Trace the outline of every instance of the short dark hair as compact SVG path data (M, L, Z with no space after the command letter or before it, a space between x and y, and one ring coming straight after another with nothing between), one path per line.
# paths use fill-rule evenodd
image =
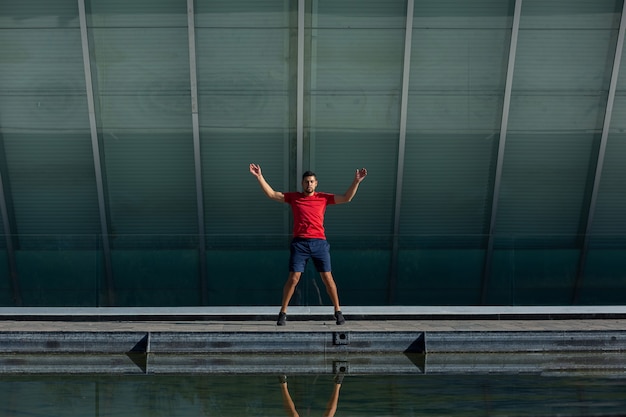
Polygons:
M309 171L305 171L302 175L302 180L303 180L307 177L313 176L311 177L313 177L317 180L316 174L314 172L307 170Z

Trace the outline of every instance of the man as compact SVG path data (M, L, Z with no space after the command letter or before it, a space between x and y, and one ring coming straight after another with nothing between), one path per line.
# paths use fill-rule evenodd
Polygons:
M260 165L250 164L250 171L257 179L263 191L267 197L275 201L290 204L294 218L293 237L290 248L289 274L283 289L283 294L281 308L278 316L277 325L282 326L286 324L286 313L288 305L307 263L308 259L312 259L317 270L319 272L335 310L336 325L341 325L346 323L341 311L337 289L331 270L331 263L329 249L329 245L326 240L324 226L324 216L327 205L347 203L353 199L361 182L367 174L366 168L357 169L352 183L348 189L343 195L339 195L316 192L318 182L315 174L309 170L302 175L302 186L303 192L291 192L283 193L274 190L263 177Z

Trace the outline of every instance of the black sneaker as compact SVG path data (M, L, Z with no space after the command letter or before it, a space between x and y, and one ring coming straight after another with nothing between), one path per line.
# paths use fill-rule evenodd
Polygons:
M335 313L336 323L337 325L341 325L345 324L345 320L343 316L341 311L336 311Z
M280 312L278 316L277 325L278 326L282 326L286 325L286 313L282 312Z
M285 375L280 375L278 378L280 384L286 384L287 382L287 376Z

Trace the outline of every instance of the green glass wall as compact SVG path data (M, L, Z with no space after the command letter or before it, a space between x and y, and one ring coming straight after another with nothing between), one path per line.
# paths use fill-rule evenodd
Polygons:
M271 186L280 191L298 190L302 169L318 173L320 191L344 193L358 167L370 172L352 203L327 209L326 230L332 249L334 272L344 305L530 305L619 304L626 285L626 198L621 186L626 181L626 83L623 0L267 0L3 0L0 11L0 306L136 306L277 305L286 274L291 222L289 208L265 198L247 166L258 162ZM292 302L303 305L329 304L322 284L310 266Z

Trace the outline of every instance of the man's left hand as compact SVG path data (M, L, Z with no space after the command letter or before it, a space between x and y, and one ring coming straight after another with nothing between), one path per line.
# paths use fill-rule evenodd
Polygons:
M367 170L364 168L360 168L362 169L357 169L355 175L355 180L360 183L367 175Z

